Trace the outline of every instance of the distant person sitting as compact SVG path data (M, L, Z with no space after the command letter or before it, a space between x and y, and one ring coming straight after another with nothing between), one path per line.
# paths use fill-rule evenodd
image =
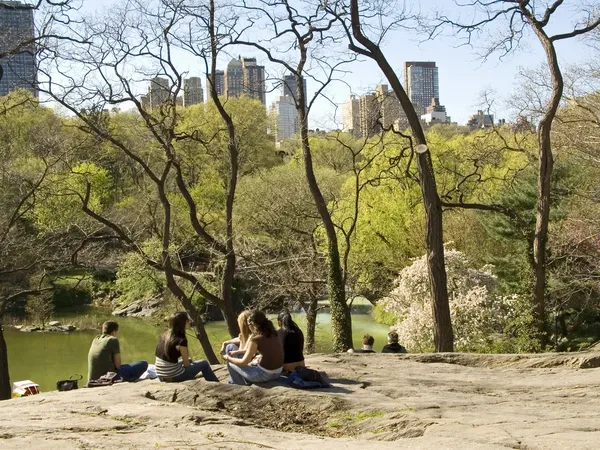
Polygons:
M219 381L207 360L201 360L193 362L189 359L188 342L185 331L189 328L191 322L186 312L176 312L169 320L170 328L161 335L158 342L155 353L156 359L155 366L157 375L160 381L167 382L180 382L194 379L202 371L205 381L217 382Z
M119 377L126 381L132 382L137 380L148 369L148 363L145 361L139 361L128 364L121 364L120 345L117 336L119 326L117 322L111 321L107 321L102 326L102 334L95 337L90 348L88 355L88 380L96 380L109 372L116 372Z
M363 342L362 340L363 345L361 349L352 349L348 350L348 353L376 353L373 349L374 342L374 338L371 336L367 334L366 333L363 337Z
M277 332L283 346L284 354L284 358L283 371L288 372L292 372L298 367L304 367L305 364L303 352L304 342L304 336L302 331L296 323L294 322L290 313L286 311L282 311L277 318L279 328Z
M399 338L397 332L393 331L388 334L387 338L388 344L383 347L381 353L408 353L405 347L399 344Z

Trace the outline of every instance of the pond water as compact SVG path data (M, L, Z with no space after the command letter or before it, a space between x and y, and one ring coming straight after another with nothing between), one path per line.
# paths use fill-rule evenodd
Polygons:
M79 331L71 333L25 333L6 327L4 332L7 343L10 376L11 382L29 379L39 384L42 391L55 390L56 381L68 378L73 374L80 374L84 376L81 386L87 381L87 356L91 341L98 331ZM118 335L121 347L121 356L124 363L137 360L145 360L154 363L154 352L158 337L164 328L142 319L130 318L114 318L104 311L91 310L86 313L92 316L92 321L99 324L110 319L118 321L120 327ZM352 318L354 347L359 348L362 344L362 336L367 333L375 337L375 348L378 352L385 343L389 327L375 323L370 314L360 313L353 313ZM322 353L331 352L332 339L329 314L322 313L318 315L316 334L316 351ZM213 322L205 325L213 347L217 353L222 341L229 338L225 322ZM190 353L195 360L205 358L198 340L190 334ZM294 319L305 332L306 326L304 314L294 314ZM58 315L54 318L65 324L69 323L69 315Z

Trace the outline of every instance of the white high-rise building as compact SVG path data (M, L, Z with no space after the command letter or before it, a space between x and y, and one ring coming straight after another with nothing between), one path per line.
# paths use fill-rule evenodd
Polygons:
M293 98L289 96L281 96L270 106L270 114L273 121L273 128L272 133L274 133L276 142L279 142L299 133L298 120L298 115L295 103Z
M348 132L352 134L356 137L360 136L360 131L359 100L355 95L351 95L348 101L342 105L342 131Z

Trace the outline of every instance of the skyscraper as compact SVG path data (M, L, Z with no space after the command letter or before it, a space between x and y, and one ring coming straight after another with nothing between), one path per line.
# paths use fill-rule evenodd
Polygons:
M348 101L342 105L342 128L344 132L349 132L356 137L360 137L359 105L359 99L355 95L351 95Z
M359 97L359 121L360 137L365 138L372 137L381 131L381 127L380 123L381 119L380 105L376 93L370 93Z
M225 96L225 72L221 70L215 70L215 79L216 91L218 96ZM210 91L211 87L211 83L210 80L211 74L209 74L206 81L207 99L211 97Z
M266 104L265 75L265 67L257 65L256 58L241 58L243 78L243 92L250 97L260 100L263 105Z
M225 75L225 95L228 97L235 97L239 96L243 93L244 83L244 79L243 68L242 64L241 59L232 59L229 63L226 70Z
M299 133L299 126L298 115L295 103L291 96L281 96L270 106L270 115L274 123L274 133L276 142L278 142L289 138L294 135Z
M184 107L193 106L191 105L199 104L204 102L204 98L202 86L200 77L191 77L184 80L184 96L183 101Z
M259 99L264 105L266 102L265 77L264 66L258 66L255 58L244 58L240 57L237 59L232 59L229 63L224 75L224 94L228 97L236 97L244 94L252 98ZM219 81L217 81L217 92L221 95L218 89ZM217 73L217 79L219 74Z
M380 121L385 130L390 130L395 122L405 117L404 111L402 109L396 94L388 89L388 85L383 84L376 87L376 95L379 105Z
M426 108L430 105L433 98L439 99L439 88L438 69L435 62L428 62L408 61L404 63L405 88L417 114L421 115L426 113Z
M154 108L164 104L168 101L170 97L169 80L165 78L161 77L156 77L151 80L148 90L147 100L151 108Z
M282 92L284 96L289 96L296 100L298 95L297 87L297 83L296 76L292 74L283 76L282 85ZM306 80L307 79L303 78L303 85L305 97L305 108L306 108L308 100L306 93L307 93L306 86Z
M33 13L33 9L16 9L0 8L0 53L11 51L16 53L0 60L0 65L2 69L2 77L0 81L0 96L7 95L10 91L22 88L27 90L34 96L38 96L36 84L36 73L35 46L32 40L35 38ZM0 3L10 6L27 6L19 1L0 1Z

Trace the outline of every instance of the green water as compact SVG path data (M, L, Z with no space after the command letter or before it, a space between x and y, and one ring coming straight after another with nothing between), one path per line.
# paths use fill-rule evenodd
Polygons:
M59 333L24 333L8 327L4 330L8 348L9 369L11 381L16 381L29 379L39 384L42 391L55 390L56 381L68 378L73 374L80 374L84 376L83 384L87 378L87 355L91 341L98 332L90 331L80 331L67 334ZM137 360L144 360L154 363L154 352L158 337L164 329L143 319L127 318L116 318L119 324L119 338L121 349L121 358L124 363ZM371 334L375 339L375 348L378 352L384 344L389 327L375 323L369 314L352 314L354 348L360 348L363 334ZM322 353L330 352L332 343L329 313L318 314L318 322L316 332L316 351ZM207 331L215 351L219 349L221 342L229 338L224 321L206 324ZM199 342L190 334L190 351L193 358L198 359L205 358ZM104 312L92 311L93 321L100 324L105 320L116 319ZM302 329L306 330L306 321L303 315L295 313L294 318ZM68 317L55 317L65 324L69 323Z

